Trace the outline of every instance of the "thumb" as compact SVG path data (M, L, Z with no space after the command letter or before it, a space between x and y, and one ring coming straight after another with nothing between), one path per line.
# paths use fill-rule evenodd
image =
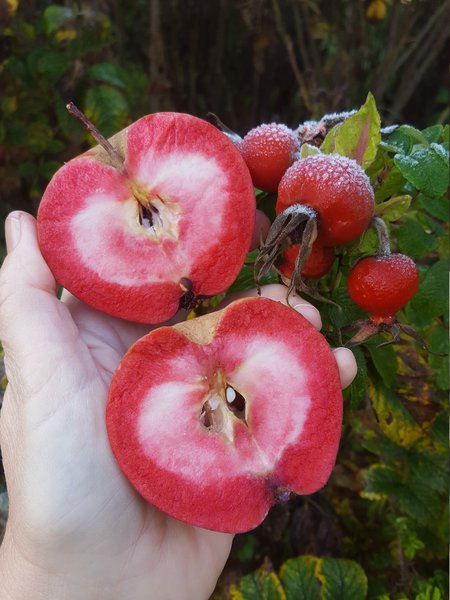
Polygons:
M8 376L8 366L13 363L21 369L39 369L39 365L51 347L65 343L76 338L76 328L66 308L56 297L56 282L41 254L38 243L36 221L31 215L23 212L12 212L5 221L5 234L8 252L0 271L0 339L3 345Z

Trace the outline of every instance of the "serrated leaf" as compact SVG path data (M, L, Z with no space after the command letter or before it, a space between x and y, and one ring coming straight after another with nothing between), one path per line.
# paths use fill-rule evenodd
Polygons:
M345 559L323 558L317 562L316 570L316 574L322 585L322 600L365 600L367 593L368 583L366 574L360 565L354 561Z
M416 220L409 218L402 225L398 231L397 239L399 250L403 253L414 259L421 258L433 252L437 247L437 241L435 236L431 233L426 232L420 223Z
M375 215L383 218L385 221L390 222L399 220L410 208L412 197L409 195L403 195L399 196L396 196L380 204L375 207Z
M381 381L377 381L370 379L368 383L368 390L370 399L380 427L383 432L390 440L399 445L405 447L411 447L423 434L421 427L416 423L412 416L402 403L394 391L387 388Z
M422 524L430 524L439 519L441 503L440 495L428 486L426 481L415 481L409 481L404 485L400 486L396 494L397 499L406 513Z
M283 589L280 581L275 572L263 566L252 573L241 578L239 586L231 586L230 591L230 596L231 600L286 600L286 595Z
M411 308L423 318L427 318L430 322L437 317L447 314L448 310L448 286L447 288L449 265L448 261L439 261L430 267L421 281L419 290L410 303Z
M421 144L428 145L428 141L424 135L417 129L408 125L402 125L398 127L391 133L384 138L385 146L398 153L407 155L412 149L415 144Z
M432 197L438 197L445 193L449 185L449 166L448 155L442 146L438 144L432 144L428 147L417 147L408 156L398 154L394 157L394 161L405 178L409 182L419 191L421 191Z
M409 469L408 478L410 481L425 482L428 487L439 492L447 492L448 486L447 452L438 452L420 448L422 449L414 449L410 453L408 463Z
M321 600L320 586L315 574L315 569L318 559L313 556L306 555L287 560L282 566L279 573L279 577L286 595L286 600Z
M95 79L99 81L113 85L121 88L125 88L125 84L121 75L120 69L115 65L111 63L98 63L91 66L88 70L88 74Z
M361 493L362 497L372 500L378 501L389 497L390 496L396 496L401 486L398 474L394 469L383 464L373 464L365 472L364 477L365 483L363 492Z
M447 223L449 212L449 200L446 196L436 197L430 197L423 193L419 194L418 201L421 208L440 220Z
M326 136L321 146L321 151L328 154L333 153L337 153L355 159L364 169L368 167L376 157L377 149L381 139L380 126L380 117L378 113L373 95L369 93L365 103L358 111L349 117L342 123L334 127Z

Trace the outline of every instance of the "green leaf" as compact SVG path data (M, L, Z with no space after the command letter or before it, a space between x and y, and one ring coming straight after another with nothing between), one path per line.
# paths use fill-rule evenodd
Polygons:
M433 252L437 247L437 238L432 234L426 232L420 223L416 220L409 217L400 228L397 236L398 246L400 251L414 259L421 258Z
M439 589L435 586L431 584L428 584L426 589L422 591L417 595L416 595L414 600L445 600L441 593Z
M374 342L372 341L366 344L367 349L369 352L373 363L377 371L381 377L384 383L388 387L393 386L396 380L397 370L398 367L397 362L397 356L395 351L392 346L388 346L378 347L379 341Z
M286 595L286 600L321 600L320 585L315 575L315 571L318 560L315 556L306 555L287 560L282 566L280 570L279 577Z
M418 197L418 201L421 208L429 213L433 216L444 222L447 222L449 213L449 200L446 196L436 197L430 197L425 194L421 193Z
M37 68L38 72L46 77L50 83L56 83L64 73L68 65L68 59L66 55L60 52L49 50L38 60Z
M125 84L121 75L120 69L115 65L111 63L99 63L91 66L88 70L88 74L95 79L99 81L113 85L121 88L125 88Z
M398 474L394 469L383 464L376 464L371 465L365 472L364 476L365 482L364 489L361 493L362 497L372 500L379 501L387 498L390 496L396 496L402 484L399 480Z
M449 364L448 357L441 357L430 354L428 360L430 366L434 368L435 376L435 382L438 388L444 391L449 390ZM431 350L434 352L443 354L448 353L449 347L448 328L440 327L435 327L429 336L427 341Z
M445 193L449 185L449 164L448 155L443 147L438 144L433 143L428 147L417 147L407 156L398 154L394 157L394 161L405 178L409 182L419 191L421 191L432 197L438 197Z
M405 556L410 559L414 558L418 550L421 550L425 546L424 542L420 539L416 530L414 521L410 518L405 516L395 518L394 524L399 538L399 541L403 549Z
M430 143L438 143L443 134L444 128L442 124L436 124L438 125L433 125L423 130L422 134L426 139Z
M369 93L365 103L357 112L349 117L342 123L334 127L326 136L321 146L321 151L328 154L333 153L337 153L354 159L365 169L372 163L375 158L381 138L380 127L380 117L376 107L373 95Z
M428 319L430 322L440 316L448 314L448 291L447 286L449 265L448 261L441 260L434 264L430 267L421 281L419 290L415 296L410 302L411 309L418 313L422 319Z
M400 170L394 165L387 175L383 180L381 184L375 192L375 198L377 202L381 202L389 198L393 195L401 192L406 181Z
M299 158L305 158L312 155L320 154L322 152L321 151L318 147L311 145L307 143L303 143L300 149L300 153Z
M400 196L396 196L387 201L377 205L375 208L375 215L383 218L385 221L390 222L399 220L410 208L412 197L409 195L402 195Z
M409 468L408 479L415 482L425 482L429 488L439 492L446 492L448 488L447 452L439 452L428 449L419 448L421 449L414 449L410 452L408 464Z
M127 101L121 92L108 86L100 85L101 86L89 89L86 95L84 106L84 111L86 115L98 128L105 137L108 137L122 129L126 124L129 118L129 109Z
M386 136L384 144L387 148L404 155L409 154L415 144L421 144L428 145L428 140L420 131L413 127L408 125L402 125L396 128L393 132Z
M316 574L322 585L322 600L364 600L366 597L368 584L366 574L359 564L351 560L343 559L324 558L319 560L316 569Z
M230 596L231 600L286 600L286 595L283 589L280 581L274 571L264 566L252 573L243 577L240 581L239 586L232 585L230 589Z
M255 287L255 283L252 263L255 261L259 251L255 250L247 254L246 262L240 272L236 279L226 293L232 293L251 289ZM277 273L271 271L261 280L261 285L265 285L271 283L277 283L279 280Z
M356 376L351 384L344 393L349 394L350 400L346 408L346 412L354 410L365 400L367 392L367 367L365 358L361 348L355 346L352 350L355 357L358 369Z
M370 399L378 420L379 425L384 434L392 441L397 444L404 447L410 447L416 441L422 437L423 433L421 428L415 421L410 413L404 406L395 392L385 386L381 381L376 381L370 378L368 387Z
M444 411L438 415L434 421L431 432L434 443L447 451L448 446L449 432L449 423L448 412Z
M44 32L48 35L52 34L55 31L67 20L71 19L74 15L72 10L73 9L57 5L50 5L44 10L43 15Z
M429 524L439 522L441 502L440 496L437 492L430 488L426 481L419 481L416 480L408 482L398 488L396 495L397 499L406 513L422 524Z

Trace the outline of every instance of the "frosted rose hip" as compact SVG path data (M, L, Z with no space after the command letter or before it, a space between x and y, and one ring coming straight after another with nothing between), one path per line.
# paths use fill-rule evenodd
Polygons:
M355 160L336 154L317 154L299 160L290 167L283 177L279 185L276 212L280 213L293 204L300 204L314 209L318 212L319 220L318 228L323 245L332 246L344 244L357 238L368 226L373 215L374 205L374 194L370 181L364 171Z

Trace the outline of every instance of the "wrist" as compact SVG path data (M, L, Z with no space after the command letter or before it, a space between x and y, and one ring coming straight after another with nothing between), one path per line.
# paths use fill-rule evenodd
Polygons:
M23 555L18 549L10 529L7 525L4 538L0 548L0 600L7 600L47 600L86 600L95 599L101 600L100 590L87 590L80 579L72 582L67 578L57 573L52 572L51 566L47 569L40 565L34 563Z

